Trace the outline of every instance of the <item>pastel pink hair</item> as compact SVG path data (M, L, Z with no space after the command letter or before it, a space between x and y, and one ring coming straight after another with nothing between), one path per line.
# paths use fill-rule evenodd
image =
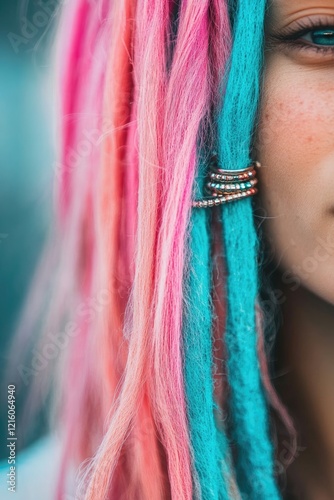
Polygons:
M42 332L66 328L69 343L56 369L54 420L63 433L63 456L56 498L62 500L69 466L82 464L78 494L86 500L119 499L191 499L198 494L188 427L182 361L182 293L185 246L200 135L200 126L206 119L209 126L212 106L218 106L221 98L219 86L231 45L226 2L184 0L180 6L177 38L173 38L172 21L176 5L173 0L71 0L64 10L61 22L58 51L61 80L61 152L57 189L57 210L55 227L36 275L17 341L27 347L28 336L44 303L41 290L48 290L48 309L42 320ZM215 309L213 332L215 343L215 399L225 409L227 385L221 361L225 355L222 333L226 317L224 282L214 274L212 296ZM258 310L258 348L264 385L271 403L293 435L294 425L271 385L266 359L261 314ZM224 260L221 240L213 240L212 257L224 277ZM220 24L211 18L212 9L219 14ZM47 338L42 335L38 342L42 350ZM221 229L217 219L214 224L217 235Z

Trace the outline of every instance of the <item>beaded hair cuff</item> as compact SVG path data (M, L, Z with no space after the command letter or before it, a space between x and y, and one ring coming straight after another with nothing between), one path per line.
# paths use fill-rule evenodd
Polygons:
M256 168L262 167L258 161L254 161L246 168L238 170L227 170L219 168L217 155L215 153L210 160L210 168L208 174L209 180L206 184L206 190L211 196L199 200L195 200L191 203L193 207L206 208L220 205L243 198L249 197L257 193L257 188L255 187L258 181L256 177Z

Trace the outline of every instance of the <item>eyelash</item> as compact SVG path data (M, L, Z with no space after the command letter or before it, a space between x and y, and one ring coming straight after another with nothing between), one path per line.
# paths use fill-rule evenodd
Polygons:
M272 33L268 38L269 46L273 44L283 44L294 49L303 50L311 50L317 53L327 54L330 53L334 54L334 45L330 46L320 46L312 45L300 39L301 37L318 30L323 30L327 29L333 31L333 37L334 35L334 26L324 20L318 20L310 19L306 21L304 20L297 22L298 29L287 29L281 32Z

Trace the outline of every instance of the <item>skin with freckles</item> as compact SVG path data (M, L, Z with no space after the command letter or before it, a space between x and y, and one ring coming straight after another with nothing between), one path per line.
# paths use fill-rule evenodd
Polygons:
M334 82L334 51L324 55L308 48L269 45L266 51L266 69L257 148L257 157L264 166L259 175L264 207L271 220L267 225L270 235L274 236L276 252L284 268L291 271L285 274L286 283L295 276L313 292L334 304ZM300 0L286 1L275 0L272 9L273 14L268 16L267 32L296 27L296 21L311 18L329 18L334 26L334 1L321 2ZM311 7L319 4L327 7Z
M287 373L277 381L277 388L295 420L297 428L303 436L304 450L286 471L291 489L299 492L285 498L301 498L309 500L334 499L334 251L334 0L273 0L269 4L266 27L265 67L261 105L252 156L264 165L259 169L259 192L256 201L262 210L264 236L269 243L279 274L278 287L283 316L283 321L277 336L277 366Z

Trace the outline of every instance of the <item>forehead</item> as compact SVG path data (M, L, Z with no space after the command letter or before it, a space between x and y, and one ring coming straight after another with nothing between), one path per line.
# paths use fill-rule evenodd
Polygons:
M288 21L293 20L300 15L333 14L334 12L334 0L268 0L268 16L279 19L283 18Z

